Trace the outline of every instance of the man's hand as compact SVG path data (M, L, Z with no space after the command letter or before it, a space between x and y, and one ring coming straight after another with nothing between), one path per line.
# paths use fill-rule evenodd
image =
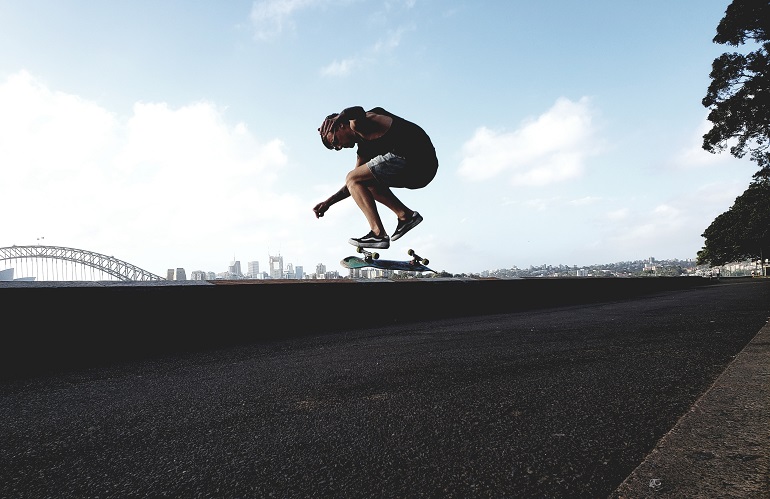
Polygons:
M329 205L327 201L323 201L323 202L317 204L313 209L314 212L316 216L316 218L320 218L324 216L324 213L328 210L330 205Z

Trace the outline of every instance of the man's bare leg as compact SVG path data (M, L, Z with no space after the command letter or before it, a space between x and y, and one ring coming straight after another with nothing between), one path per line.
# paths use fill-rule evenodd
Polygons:
M351 196L363 213L367 220L373 233L378 236L385 235L386 233L377 209L374 191L377 190L371 185L377 181L368 168L360 166L349 172L346 178L346 185Z
M398 240L423 221L423 217L416 212L410 209L387 187L376 186L371 188L376 201L381 203L386 206L394 212L398 218L398 223L395 230L390 236L391 241Z
M372 192L374 199L388 208L396 215L399 220L406 220L413 212L413 210L409 209L392 191L389 187L374 186L370 188Z

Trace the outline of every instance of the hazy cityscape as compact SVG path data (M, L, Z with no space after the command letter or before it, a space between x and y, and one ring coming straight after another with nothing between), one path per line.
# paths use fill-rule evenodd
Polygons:
M317 264L313 272L305 272L304 266L295 266L291 263L284 264L283 256L270 256L267 268L261 268L259 260L248 262L244 270L238 260L231 261L226 271L217 273L198 270L192 272L189 279L194 280L303 279L343 279L347 278L366 279L389 278L499 278L503 279L518 278L615 277L688 276L720 276L729 277L767 275L768 261L763 266L759 261L747 260L716 267L697 265L694 259L681 260L677 259L661 260L651 257L647 259L585 266L567 265L551 265L547 264L525 268L515 267L482 271L477 273L454 274L443 271L418 273L414 272L391 271L369 268L339 271L329 270L325 264ZM172 280L186 280L184 269L169 269L167 279Z
M117 280L130 281L159 280L175 281L294 280L381 279L424 279L447 278L476 279L563 278L602 278L703 276L711 277L770 276L770 260L745 260L716 267L698 265L694 259L657 259L651 256L646 259L584 266L557 264L546 264L521 268L514 265L509 268L487 269L479 272L455 274L435 267L434 272L400 271L371 268L345 269L338 263L330 267L320 262L310 269L286 261L282 255L269 255L267 261L247 261L245 267L236 257L220 271L178 268L169 268L164 275L158 275L114 257L82 249L38 245L0 247L0 281L98 281Z

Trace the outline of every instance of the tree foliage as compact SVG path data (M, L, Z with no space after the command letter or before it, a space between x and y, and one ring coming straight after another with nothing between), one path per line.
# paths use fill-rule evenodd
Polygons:
M742 159L748 152L761 169L754 175L755 179L770 177L770 56L770 0L734 0L726 9L725 15L717 27L717 35L713 38L714 43L738 46L748 43L757 49L746 54L736 53L725 53L713 61L710 77L712 81L702 102L710 111L708 118L714 125L703 137L703 149L713 153L721 152L728 148L733 156Z
M747 259L761 259L770 258L770 178L760 178L750 184L749 188L740 196L736 200L731 208L717 217L702 235L706 241L703 249L698 252L697 259L698 264L708 264L716 266Z

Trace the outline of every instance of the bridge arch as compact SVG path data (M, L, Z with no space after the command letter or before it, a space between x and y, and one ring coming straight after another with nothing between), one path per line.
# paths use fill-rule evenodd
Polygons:
M0 262L25 262L29 268L29 261L33 260L33 268L40 265L34 265L40 261L59 261L88 267L122 281L149 281L166 280L161 277L122 260L92 251L66 247L56 246L32 245L28 246L13 246L0 248ZM59 279L45 279L49 280L61 280Z

